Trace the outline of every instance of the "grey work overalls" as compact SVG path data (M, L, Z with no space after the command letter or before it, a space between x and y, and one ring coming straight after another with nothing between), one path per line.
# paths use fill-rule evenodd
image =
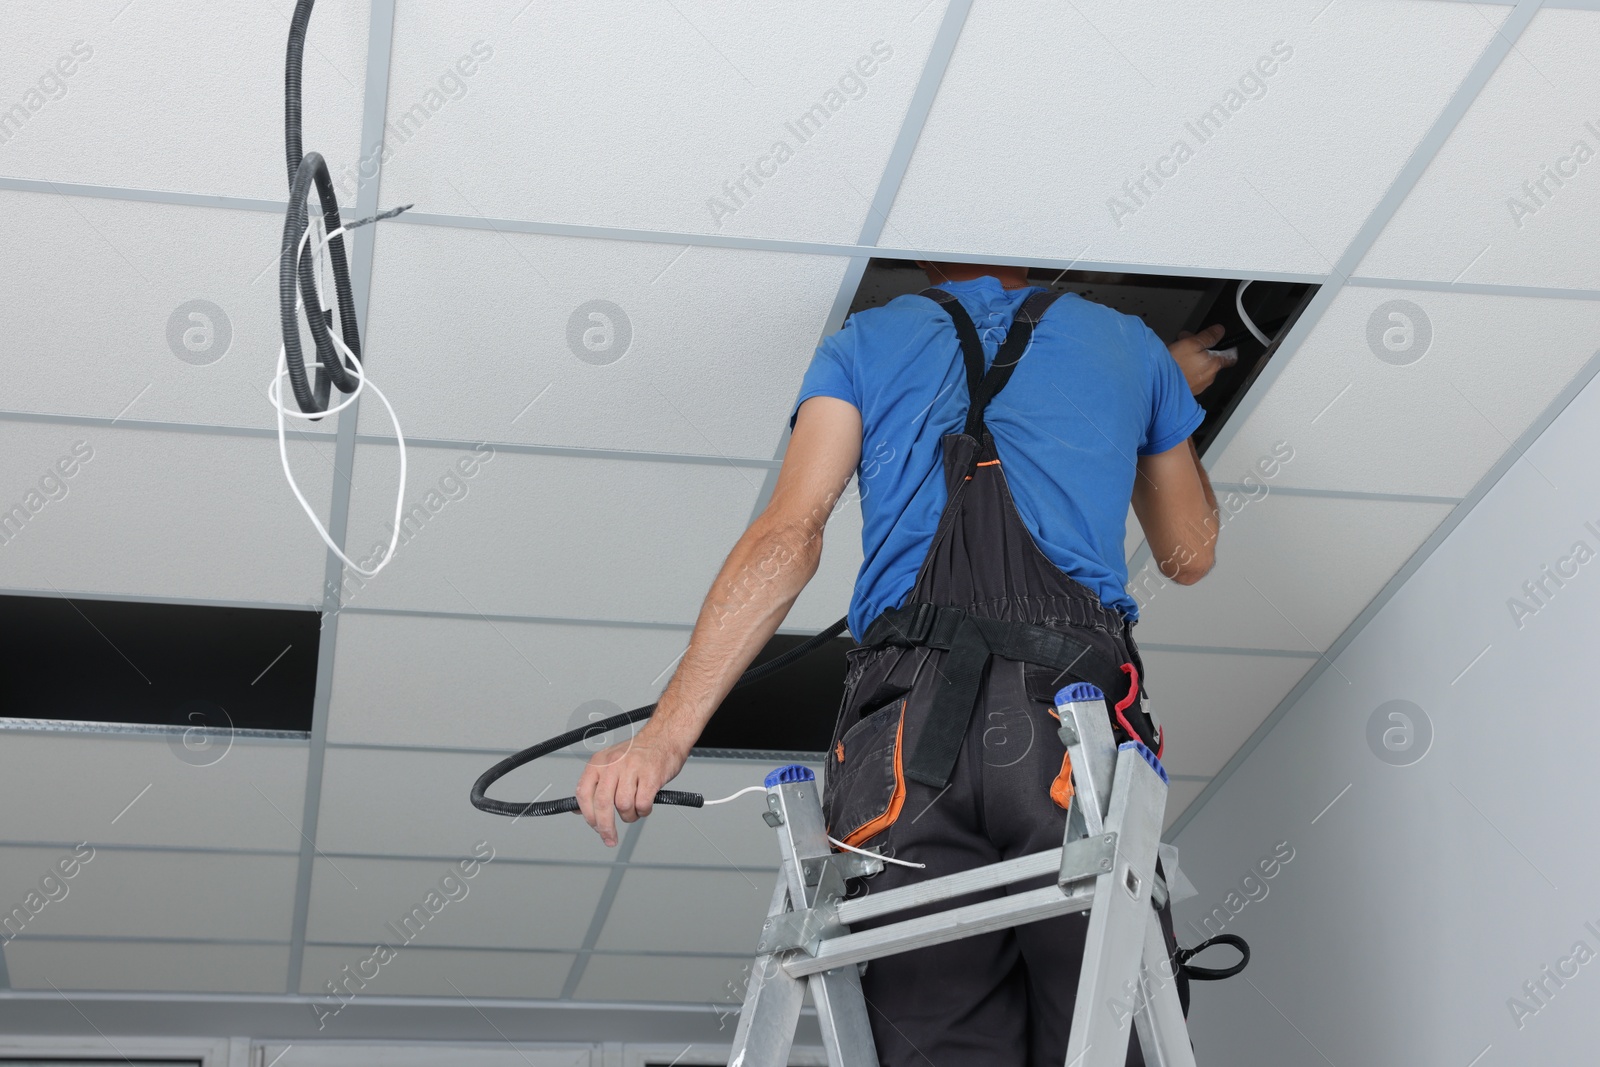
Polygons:
M824 808L831 836L927 865L921 871L893 865L863 883L865 891L876 892L1060 846L1065 826L1064 745L1057 736L1052 697L1067 683L1086 680L1102 688L1119 740L1137 739L1158 750L1159 729L1140 707L1141 662L1127 620L1054 565L1034 543L1012 499L994 443L983 427L983 411L1027 350L1033 327L1058 294L1036 293L1022 305L988 372L977 330L953 294L933 288L922 295L941 303L961 342L970 400L966 427L941 441L948 500L906 605L881 614L848 657L845 695L826 766ZM862 978L878 1053L885 1067L1061 1066L1065 1055L1088 917L1076 914L875 960ZM884 923L1046 884L1043 879L883 917ZM1168 908L1161 917L1170 949L1175 947ZM1134 1039L1127 1063L1144 1063Z

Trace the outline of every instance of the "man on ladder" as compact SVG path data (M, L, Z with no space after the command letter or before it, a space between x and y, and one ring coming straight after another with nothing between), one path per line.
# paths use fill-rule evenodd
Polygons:
M685 655L648 725L631 741L593 756L576 789L582 813L609 846L617 843L616 823L647 815L656 791L678 773L710 715L774 632L819 563L822 528L853 473L860 479L864 557L848 620L860 646L850 651L844 699L826 767L825 814L829 835L924 867L891 866L865 881L872 893L1060 846L1072 787L1053 716L1053 696L1070 681L1088 682L1102 690L1117 741L1137 740L1159 753L1160 729L1142 707L1143 666L1130 631L1138 610L1125 588L1124 535L1129 500L1165 577L1189 585L1210 570L1219 523L1216 502L1190 437L1205 414L1192 397L1212 381L1221 362L1206 351L1222 334L1218 325L1166 348L1142 321L1071 295L1028 286L1025 268L924 262L934 288L855 315L820 347L804 380L773 499L735 546L706 599ZM878 1056L884 1065L1060 1065L1067 1047L1088 919L1071 914L873 960L862 979ZM1035 888L1021 883L987 891L989 896ZM1161 923L1173 948L1168 908ZM1134 1041L1127 1062L1143 1063Z

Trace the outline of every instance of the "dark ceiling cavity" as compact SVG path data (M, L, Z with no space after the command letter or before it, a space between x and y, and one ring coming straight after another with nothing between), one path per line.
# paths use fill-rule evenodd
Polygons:
M315 611L184 605L58 597L0 596L0 717L163 726L218 733L233 730L310 732L321 618Z

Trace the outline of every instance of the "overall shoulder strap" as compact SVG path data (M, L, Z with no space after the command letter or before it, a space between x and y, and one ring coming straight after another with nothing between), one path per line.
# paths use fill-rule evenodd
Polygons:
M968 415L963 433L981 442L984 430L983 415L988 403L1003 389L1028 346L1034 328L1054 301L1064 294L1048 291L1034 294L1027 298L1017 313L992 365L985 373L983 347L976 328L969 315L954 294L940 288L930 288L919 294L938 303L951 318L961 345L969 395Z

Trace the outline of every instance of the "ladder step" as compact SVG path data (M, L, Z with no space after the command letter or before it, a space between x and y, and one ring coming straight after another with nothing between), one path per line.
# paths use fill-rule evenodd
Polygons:
M822 940L816 956L795 955L784 963L783 970L795 979L884 956L1089 909L1092 902L1096 883L1091 881L1065 888L1054 885L923 916L868 930ZM1042 853L1009 863L1040 859L1050 853ZM1054 866L1037 873L1054 873Z
M933 902L1059 872L1063 848L1058 848L908 885L897 889L842 901L838 906L838 920L845 925Z

